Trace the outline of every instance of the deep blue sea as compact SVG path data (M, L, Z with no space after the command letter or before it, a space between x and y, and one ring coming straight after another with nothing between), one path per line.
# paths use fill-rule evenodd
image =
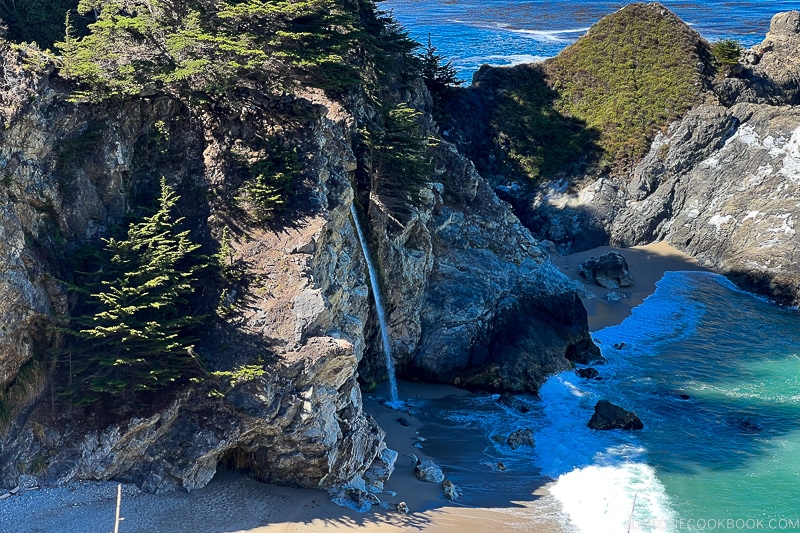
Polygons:
M434 46L451 60L463 79L468 81L481 64L507 65L538 60L556 55L559 51L573 42L598 20L624 6L628 2L593 1L498 0L386 0L380 4L382 9L388 11L410 31L411 37L425 44L429 35ZM662 0L662 4L669 8L710 41L735 37L745 48L761 42L768 30L771 17L777 12L800 9L800 1L777 0L771 1L738 1L708 0L702 1Z
M479 504L486 493L510 493L519 500L530 499L540 474L556 481L549 491L559 503L551 518L572 533L743 531L800 531L800 311L779 307L762 298L740 291L722 276L703 272L668 272L655 290L622 324L593 333L608 363L597 367L603 380L586 380L569 371L551 377L540 390L540 399L526 398L531 411L524 414L498 406L489 396L450 400L446 407L428 404L421 410L436 413L439 423L452 428L438 432L452 447L454 436L469 431L482 436L486 446L469 473L463 464L444 464L452 480L465 488L464 505ZM604 398L636 412L646 425L642 431L595 431L586 427L597 401ZM503 438L513 430L527 427L534 429L535 447L510 450ZM502 474L492 474L487 468L499 462L506 466Z

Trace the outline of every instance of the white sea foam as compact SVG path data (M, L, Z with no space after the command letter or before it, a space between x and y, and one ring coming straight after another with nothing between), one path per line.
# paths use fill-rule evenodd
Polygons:
M656 533L669 531L674 515L664 488L658 479L653 468L643 463L626 463L616 466L591 466L574 470L561 476L549 492L557 498L572 524L583 533L623 531Z
M614 531L638 531L657 532L668 531L674 514L664 487L658 479L655 469L648 464L648 455L635 432L607 431L593 431L586 426L599 399L612 399L628 408L625 398L618 389L620 380L644 380L632 375L634 358L654 355L660 345L676 341L693 334L706 309L702 304L687 297L698 280L693 273L668 273L657 285L657 291L641 305L634 309L630 317L620 325L605 329L595 334L609 363L598 367L604 380L590 381L579 378L572 372L565 372L552 377L541 387L540 393L546 426L536 433L536 460L543 473L557 480L550 491L560 502L571 523L581 532ZM629 524L632 507L634 520Z
M520 54L511 54L509 55L492 55L481 58L470 58L469 60L481 61L492 66L512 66L520 64L535 63L539 63L549 58L548 56L544 56Z
M696 330L695 326L705 312L704 304L686 298L693 286L694 277L713 276L723 284L731 284L724 278L715 274L696 272L667 272L658 283L655 293L647 298L641 305L633 309L631 315L621 324L606 328L594 334L595 339L601 342L605 357L617 358L617 351L607 353L611 345L622 342L629 346L637 349L637 355L654 352L653 348L665 342L674 342L692 335Z
M576 37L586 32L589 28L554 30L541 30L519 29L505 27L506 30L535 40L540 42L553 43L569 43L574 41Z

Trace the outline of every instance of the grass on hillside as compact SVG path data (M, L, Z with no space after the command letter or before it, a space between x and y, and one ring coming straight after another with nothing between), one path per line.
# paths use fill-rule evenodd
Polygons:
M659 4L632 4L594 25L586 35L556 57L537 65L524 65L487 74L498 98L492 119L495 140L512 172L526 175L534 180L546 176L582 174L597 169L619 170L645 154L655 134L698 102L706 84L704 76L713 74L713 62L708 43L676 16Z

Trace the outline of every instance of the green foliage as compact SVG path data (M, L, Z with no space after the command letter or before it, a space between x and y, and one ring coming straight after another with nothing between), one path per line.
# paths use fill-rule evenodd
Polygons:
M408 214L411 206L421 205L421 189L431 179L433 168L428 155L428 149L435 140L425 135L420 120L423 113L402 103L385 111L385 124L383 128L372 131L365 129L360 131L366 171L375 178L374 190L382 204L396 215L404 216Z
M205 266L198 254L199 246L190 240L188 231L178 230L183 218L174 218L172 213L179 198L162 178L158 211L130 226L125 239L106 238L103 254L107 259L99 272L100 284L83 288L84 292L92 292L88 303L90 313L73 318L71 333L75 340L70 350L70 378L72 382L66 393L79 402L91 403L105 395L127 397L132 393L158 389L198 370L199 365L192 352L193 339L187 332L203 318L193 314L186 297L195 290L199 271Z
M293 183L302 170L296 149L290 150L280 147L276 140L269 142L264 156L252 162L248 163L246 168L248 176L235 198L237 205L248 213L259 223L264 223L272 219L284 210L290 201L293 189Z
M368 95L372 97L377 105L382 99L381 92L398 82L402 84L418 75L421 67L419 59L413 52L419 47L419 43L413 40L405 29L388 13L377 10L371 0L358 0L359 17L362 30L359 36L359 47L363 52L361 77Z
M244 365L230 371L218 371L212 372L213 376L227 380L230 383L231 387L235 387L236 385L254 380L266 374L266 371L262 365Z
M707 45L698 34L658 4L632 4L596 24L587 34L554 58L537 65L525 65L508 69L487 69L481 73L480 86L494 86L496 104L491 113L493 145L482 158L487 161L502 161L514 170L535 180L558 175L574 175L607 170L620 171L645 154L654 136L698 101L706 81L701 74L698 64L709 66L710 54ZM492 168L490 172L509 173L509 168Z
M718 64L725 66L730 66L738 64L742 49L742 47L738 41L729 38L714 42L711 46L711 51Z
M583 120L564 114L558 110L558 94L549 87L540 69L523 66L517 69L511 79L504 81L504 93L500 99L492 119L492 126L503 135L503 147L510 166L517 172L521 172L533 180L561 172L578 173L597 161L596 144L598 132L588 126Z
M598 144L611 164L635 160L646 152L655 133L680 116L697 101L703 84L698 67L705 59L707 46L697 33L659 5L633 4L601 21L590 30L588 34L548 63L545 67L551 87L560 94L554 108L561 113L585 121L588 127L597 129L600 133Z
M446 60L444 56L437 53L437 48L432 45L430 33L428 37L427 45L419 57L421 64L421 74L429 90L435 97L443 92L449 87L460 86L463 82L458 79L456 71L451 62Z
M231 239L230 232L227 226L223 228L219 244L219 250L214 255L214 259L223 278L227 281L240 281L243 274L242 270L242 266L234 256L233 248L231 245Z
M74 36L68 23L65 39L57 44L62 54L62 75L84 84L85 90L76 95L80 98L101 99L117 95L136 95L162 89L178 95L188 95L194 92L221 93L237 85L255 81L263 88L279 92L295 81L323 88L339 87L357 79L356 70L344 61L357 36L353 14L333 0L232 0L228 1L200 0L189 2L174 0L81 0L78 10L82 13L99 10L98 20L89 26L90 35L80 38Z
M8 26L8 39L13 42L35 42L43 49L51 48L55 42L63 38L65 29L64 22L65 13L76 9L79 0L0 0L0 17ZM77 28L72 30L85 35L89 19L80 18L76 24Z

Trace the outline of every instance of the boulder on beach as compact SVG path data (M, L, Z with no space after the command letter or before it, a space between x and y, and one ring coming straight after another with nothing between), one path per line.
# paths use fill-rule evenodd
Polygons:
M612 403L606 400L599 400L595 406L595 410L588 424L589 428L597 430L621 429L628 430L641 430L644 426L642 422L636 414Z
M445 478L444 474L441 468L428 458L419 459L416 455L411 454L411 458L416 463L414 473L419 480L432 483L442 483Z
M598 258L592 257L588 259L579 265L579 274L588 281L608 289L617 289L621 287L628 287L632 285L633 281L627 261L621 253L614 251L602 255Z
M355 510L359 512L366 512L372 509L372 505L380 505L380 500L373 494L359 487L346 486L330 490L329 494L331 501L337 505Z
M398 457L398 452L388 448L386 448L374 459L370 468L366 470L362 476L365 482L367 489L371 492L379 492L383 491L385 481L389 479L394 470L396 461Z

